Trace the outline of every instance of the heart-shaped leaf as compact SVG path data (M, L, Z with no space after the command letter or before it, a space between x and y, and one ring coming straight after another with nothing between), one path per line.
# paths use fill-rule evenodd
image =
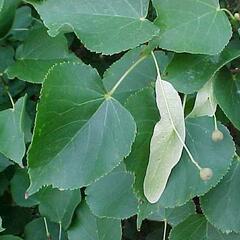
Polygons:
M30 169L31 184L29 192L31 194L37 191L42 185L50 185L63 189L70 189L79 188L90 184L97 179L109 172L121 162L124 157L128 155L135 137L136 127L134 120L128 111L116 100L105 93L103 84L97 72L90 67L82 63L77 64L69 63L64 63L55 66L48 74L43 85L41 100L38 106L38 110L36 123L33 140L28 156L28 160Z

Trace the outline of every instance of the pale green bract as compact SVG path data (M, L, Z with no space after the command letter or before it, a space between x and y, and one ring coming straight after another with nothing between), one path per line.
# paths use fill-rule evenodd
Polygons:
M203 88L198 91L196 98L194 107L192 111L188 116L189 117L195 117L208 116L212 117L215 113L216 111L217 105L213 92L213 80L211 79L205 84Z
M126 0L122 1L108 0L87 0L68 0L67 5L65 0L58 0L56 5L56 0L47 0L49 1L36 2L32 3L42 18L44 23L49 30L49 34L52 36L56 36L59 32L70 32L74 31L78 37L84 44L89 49L96 52L101 52L105 54L112 54L135 47L143 43L148 41L158 34L159 30L155 25L148 20L146 18L148 10L149 0Z
M173 168L179 161L182 153L183 147L183 143L185 139L185 131L184 112L182 104L181 99L177 92L170 83L162 80L159 75L156 82L156 99L158 108L161 116L161 120L155 126L153 135L151 140L150 149L150 154L149 161L144 182L144 191L145 195L149 202L154 203L158 201L162 194L166 186L168 179Z
M109 172L118 165L129 153L136 134L136 124L130 113L116 100L106 94L101 79L96 71L89 66L82 63L65 63L57 65L50 70L43 84L41 99L37 109L37 116L33 139L28 155L29 171L31 182L29 194L32 194L39 190L43 185L53 185L53 187L67 190L87 186Z

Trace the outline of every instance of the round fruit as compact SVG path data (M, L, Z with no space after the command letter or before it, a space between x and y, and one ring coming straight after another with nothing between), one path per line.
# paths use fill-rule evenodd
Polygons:
M206 181L210 180L213 176L213 172L212 169L208 168L202 168L200 171L200 176L202 180Z
M239 13L235 13L234 16L235 19L239 21L240 21L240 14Z
M212 139L214 142L218 142L223 140L224 136L222 132L219 130L214 130L212 134Z

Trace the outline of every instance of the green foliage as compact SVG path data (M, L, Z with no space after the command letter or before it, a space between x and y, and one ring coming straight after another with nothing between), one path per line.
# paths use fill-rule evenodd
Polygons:
M170 240L182 240L180 239L192 240L196 239L203 240L216 240L220 239L229 240L235 240L239 239L239 235L234 233L226 234L223 233L219 230L208 223L204 217L205 216L199 215L192 215L187 219L183 222L176 226L172 231L170 235Z
M93 215L85 201L78 208L76 211L76 215L77 215L68 231L69 240L78 240L79 238L89 240L100 240L104 239L109 240L113 239L120 240L121 238L121 224L120 220L113 219L109 218L97 218L99 217Z
M201 200L202 205L204 213L209 222L224 232L232 232L232 231L240 233L240 219L238 213L239 210L238 205L238 201L240 193L238 191L240 171L240 163L238 158L234 162L230 170L218 186L204 196ZM222 210L219 213L219 207ZM215 204L217 201L217 205Z
M0 152L10 159L22 166L22 160L25 154L24 130L23 128L25 111L25 103L26 97L22 98L21 97L15 105L14 108L5 110L0 112L0 120L1 130L2 128L0 135Z
M237 1L223 0L126 0L122 1L108 0L24 0L0 0L0 240L138 240L142 239L151 240L161 239L166 240L240 240L239 184L240 118L240 42L239 38L240 24L239 16L240 6Z
M210 0L212 1L204 0L200 1L184 0L179 1L175 0L170 1L166 0L153 0L153 3L156 9L158 16L154 23L160 28L159 39L159 47L177 52L184 52L214 55L222 51L230 39L232 34L231 26L224 12L220 8L218 0Z
M138 203L136 198L133 193L132 189L132 185L134 180L133 175L128 173L122 172L114 172L106 176L105 176L87 188L86 192L87 196L86 200L90 208L95 215L99 217L109 217L119 219L124 219L136 214L137 212L137 207Z
M80 40L91 50L97 52L101 52L105 54L111 54L136 47L136 46L149 40L159 32L158 28L146 18L148 10L149 0L129 0L120 2L111 0L110 2L103 0L96 1L92 0L88 1L80 0L81 1L69 0L67 6L65 0L59 0L57 6L55 0L48 0L41 3L33 3L34 6L43 19L44 22L49 29L50 36L56 36L61 31L66 32L70 32L74 31Z

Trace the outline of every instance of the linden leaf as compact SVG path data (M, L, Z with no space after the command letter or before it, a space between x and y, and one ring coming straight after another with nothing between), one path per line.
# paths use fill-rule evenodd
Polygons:
M12 197L14 201L18 206L25 207L32 207L39 204L39 202L35 195L29 196L26 195L26 191L29 186L30 182L29 177L27 171L27 169L16 169L15 173L10 183Z
M209 80L213 79L215 75L221 68L240 56L240 42L237 40L231 42L220 54L213 56L204 55L182 54L175 54L171 62L168 66L164 74L164 79L172 83L176 90L183 93L188 94L195 92L201 89Z
M60 31L69 32L74 31L78 37L84 44L89 49L96 52L101 52L105 54L111 54L123 51L137 46L152 39L160 30L146 18L148 10L149 0L126 0L122 1L108 0L97 0L99 1L91 0L68 0L67 5L65 0L58 0L57 5L55 0L49 0L37 3L32 3L40 15L48 29L51 36L56 36Z
M7 158L2 154L0 152L0 172L4 171L7 167L13 164L10 160L7 159L9 158Z
M91 210L96 216L101 217L109 217L119 219L129 218L131 216L136 214L138 202L133 192L132 186L134 179L131 173L121 172L114 172L100 179L88 187L87 186L86 193L87 196L86 200Z
M66 60L73 60L78 61L74 54L70 54L68 49L67 40L62 34L54 38L49 36L44 28L33 28L30 32L27 38L23 44L18 47L16 54L17 61L7 69L7 73L9 78L18 78L25 81L35 83L42 83L47 72L54 64L62 62Z
M224 232L230 232L234 231L235 232L240 233L240 222L239 205L240 193L239 189L240 180L239 175L240 177L240 163L239 159L235 160L229 172L219 184L213 189L201 198L201 205L205 215L209 222L217 228ZM218 210L221 209L221 211Z
M239 74L233 77L231 73L228 71L222 70L216 77L214 83L214 95L216 98L216 100L219 105L228 118L230 119L232 123L236 128L240 129L240 111L239 107L240 99L240 76Z
M43 219L45 218L37 218L28 223L25 227L24 232L24 240L47 240L45 221L47 225L51 240L68 240L66 232L62 229L61 234L61 239L59 236L59 225L46 220Z
M153 88L146 88L130 96L127 100L125 106L130 112L133 116L136 122L138 131L137 132L136 138L134 143L130 154L125 160L127 170L133 172L135 175L135 181L133 187L135 192L141 199L145 199L143 189L143 185L149 158L150 148L150 142L153 132L155 125L159 119L159 112L156 105L155 94Z
M0 46L0 75L3 74L3 73L7 67L14 63L14 50L13 48L9 46L5 47Z
M10 29L13 23L15 15L15 13L17 5L20 1L21 0L0 0L0 39L4 37L8 32Z
M71 63L65 63L57 65L50 71L43 84L41 99L38 108L36 124L32 143L28 155L29 171L31 182L29 193L30 195L37 191L42 185L53 185L54 188L67 189L79 188L90 184L116 167L131 150L131 146L134 140L136 131L136 125L130 113L116 100L106 95L102 82L97 72L89 66L82 63L75 64Z
M1 235L0 239L3 240L22 240L22 238L16 236L10 235Z
M218 240L222 239L227 240L238 240L240 236L239 234L229 233L231 234L225 234L220 231L207 222L203 215L197 214L195 214L186 219L186 220L178 225L174 228L172 230L170 233L170 240Z
M99 218L93 215L85 201L81 204L76 211L76 216L73 222L68 231L68 234L69 240L80 240L78 239L85 240L120 240L122 235L121 230L121 221L119 220L108 218Z
M74 212L75 209L80 202L81 200L81 194L79 189L71 191L71 190L62 191L57 189L54 189L50 187L47 187L43 189L38 193L37 194L37 198L39 202L39 211L41 215L46 217L52 221L53 222L60 223L63 228L65 229L70 225Z
M197 54L205 54L214 55L220 53L229 41L232 35L232 30L231 25L226 15L222 9L220 9L219 0L201 0L197 1L189 0L153 0L153 3L157 11L158 16L154 23L160 28L159 39L159 47L176 52L187 52Z
M123 104L129 96L146 87L152 86L156 80L156 72L153 59L152 59L151 55L144 57L143 52L145 49L145 47L139 47L129 51L125 54L124 54L122 58L111 65L105 72L103 78L104 85L107 91L111 91L111 90L121 77L128 70L130 66L136 65L129 74L125 77L123 82L121 84L116 90L112 96ZM156 57L161 69L165 69L165 68L169 61L169 57L165 53L161 51L156 51Z
M15 105L14 109L8 109L0 112L0 128L1 126L0 135L0 152L2 153L8 158L12 160L22 166L22 160L25 154L25 145L23 123L24 119L25 109L25 103L26 97L23 97L18 100L15 104Z

